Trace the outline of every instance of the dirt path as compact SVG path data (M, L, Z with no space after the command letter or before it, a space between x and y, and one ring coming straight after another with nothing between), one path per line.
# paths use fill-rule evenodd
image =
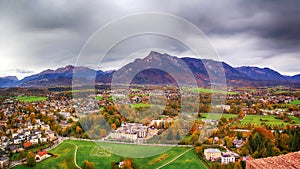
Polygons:
M176 157L170 161L166 163L161 166L156 168L157 169L163 168L164 167L173 162L182 156L186 153L193 149L194 148L191 148L187 150Z

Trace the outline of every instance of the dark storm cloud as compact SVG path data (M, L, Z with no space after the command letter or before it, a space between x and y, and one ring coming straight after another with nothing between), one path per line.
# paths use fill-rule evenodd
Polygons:
M40 1L36 0L20 1L13 0L9 1L0 0L0 30L1 34L0 41L0 58L9 57L15 59L5 59L14 66L9 67L9 63L5 68L0 68L1 72L13 69L17 64L17 69L26 69L31 68L38 72L46 68L54 68L75 63L78 54L88 38L98 29L111 21L127 15L144 12L159 12L168 13L182 17L193 23L208 36L223 60L234 66L247 65L276 68L280 72L287 74L300 73L300 69L295 65L300 58L300 1L261 1L257 0L247 1L230 0L218 1L168 1L160 1L156 0L139 2L130 0L124 1L64 1ZM107 60L113 68L113 62L118 62L118 58L123 59L122 51L126 50L125 46L114 51ZM175 30L185 33L187 38L198 38L182 26ZM183 54L187 52L185 48L179 47L173 47L174 53ZM155 43L159 46L159 42L147 42L143 39L137 43ZM135 45L132 41L128 46ZM294 62L287 64L286 60ZM164 41L160 44L169 42Z
M193 22L206 33L210 35L231 36L237 34L246 34L262 39L261 43L262 47L278 48L290 48L291 50L296 47L299 48L300 43L300 1L221 1L223 2L201 4L193 6L191 11L182 9L179 13L180 14Z

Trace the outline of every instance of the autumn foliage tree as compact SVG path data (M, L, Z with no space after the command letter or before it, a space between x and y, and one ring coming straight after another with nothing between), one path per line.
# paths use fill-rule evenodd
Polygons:
M121 167L121 169L134 169L135 168L133 164L133 159L129 158L126 158L123 162L123 163Z
M26 159L27 157L26 165L30 167L32 167L36 166L36 162L35 155L32 151L28 152Z
M278 149L275 144L275 138L272 132L263 127L256 127L251 133L247 141L245 146L243 148L243 154L246 155L250 155L255 158L262 158L277 155L278 153Z
M84 161L83 169L95 169L95 167L94 162L90 162L87 160Z

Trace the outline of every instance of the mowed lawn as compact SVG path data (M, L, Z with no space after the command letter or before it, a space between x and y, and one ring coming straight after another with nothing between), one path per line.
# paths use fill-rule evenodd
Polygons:
M133 103L135 104L130 104L130 107L133 108L144 108L151 107L151 104L143 103Z
M204 169L208 168L203 162L199 160L199 159L193 150L191 150L171 163L162 168L165 169L198 169Z
M290 123L284 122L284 121L280 119L276 119L275 117L277 116L273 115L266 115L268 116L260 115L246 115L246 117L240 122L243 124L254 124L261 125L259 124L264 123L270 125L279 125L283 124L284 126L287 125L291 125ZM295 120L296 123L294 124L300 124L300 119L296 117L292 116L288 116L293 120Z
M236 118L237 116L237 114L226 114L222 113L224 114L210 113L201 113L202 119L205 119L203 118L208 119L217 120L221 118L222 117L226 118L227 119L232 118Z
M44 168L48 169L61 168L76 168L73 160L74 158L75 145L79 146L78 147L76 162L77 164L82 167L85 160L89 161L94 162L95 166L102 169L110 168L112 162L119 162L122 157L116 154L123 154L123 158L127 158L124 154L132 154L140 158L133 158L134 164L140 169L153 169L159 167L172 160L182 153L190 148L174 147L168 150L164 147L150 146L141 146L120 144L102 143L97 143L89 141L83 141L69 140L64 142L50 152L54 153L58 157L52 157L37 164L36 168ZM201 168L204 166L197 156L194 152L194 150L192 150L163 168L177 168L181 169L185 167L186 168ZM111 152L121 152L113 155L113 153L108 156L93 156L91 153L95 148L100 146L107 149L110 148L114 151ZM161 152L157 155L151 156L146 152L156 152ZM25 166L18 166L14 169L25 168L30 168ZM142 158L142 154L149 157ZM179 163L183 163L180 166ZM186 163L186 166L183 165ZM134 152L135 154L131 153Z
M200 93L215 93L230 94L230 95L239 94L236 92L223 91L210 89L202 88L188 88L190 91Z
M182 148L176 147L172 148L170 147L148 146L129 145L125 144L115 144L102 142L94 143L96 142L81 141L69 140L71 141L66 141L78 145L77 160L77 164L81 167L85 160L89 160L95 163L96 168L111 168L111 162L119 162L121 157L125 158L128 157L134 157L134 163L138 168L145 169L152 168L156 168L175 158L177 156L189 148ZM92 156L90 155L93 149L100 146L106 149L111 149L113 153L109 156ZM159 151L160 155L154 155L158 153Z
M51 157L37 164L34 168L39 169L56 169L60 168L67 169L75 169L77 168L75 165L74 161L75 145L65 142L63 143L62 143L58 146L49 152L53 153L56 156L52 157ZM20 165L13 168L14 169L29 169L32 167L28 167L24 165Z
M43 101L47 100L47 97L43 97L33 96L19 96L15 98L21 102L34 102Z
M294 100L289 103L291 105L299 105L300 104L300 100Z

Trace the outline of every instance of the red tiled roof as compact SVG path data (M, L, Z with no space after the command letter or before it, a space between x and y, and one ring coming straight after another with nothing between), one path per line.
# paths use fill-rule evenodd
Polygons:
M48 151L44 150L40 152L38 152L38 154L41 158L42 156L47 154L47 152Z
M246 169L270 169L268 168L277 169L299 169L300 167L300 151L292 153L285 154L287 155L282 155L274 157L263 158L254 160L247 160L246 163Z
M29 147L33 144L31 142L27 142L22 145L25 147Z

